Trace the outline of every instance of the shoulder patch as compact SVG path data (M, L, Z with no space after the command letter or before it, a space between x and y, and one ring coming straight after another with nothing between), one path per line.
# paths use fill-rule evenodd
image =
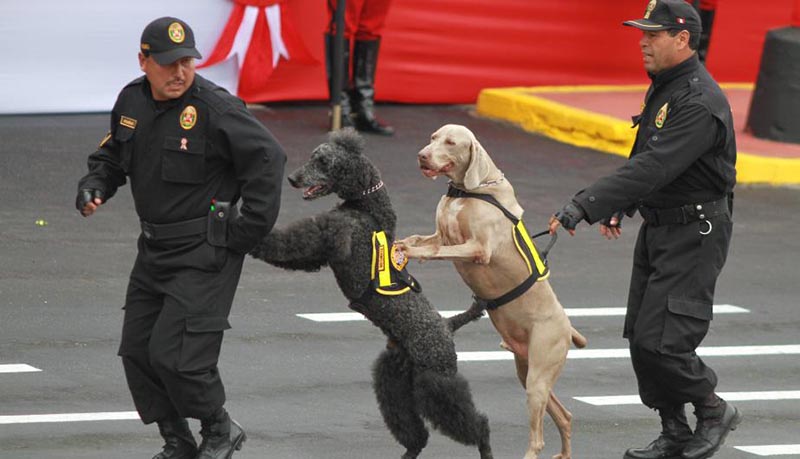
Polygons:
M131 129L135 129L137 124L137 120L134 119L126 116L121 116L119 124L123 126Z

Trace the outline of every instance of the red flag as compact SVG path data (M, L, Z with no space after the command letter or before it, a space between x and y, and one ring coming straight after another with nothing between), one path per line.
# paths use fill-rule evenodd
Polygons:
M302 41L289 17L287 0L234 0L233 9L219 39L210 55L198 68L209 67L236 56L240 70L237 93L244 94L264 90L274 69L281 61L305 64L317 63Z

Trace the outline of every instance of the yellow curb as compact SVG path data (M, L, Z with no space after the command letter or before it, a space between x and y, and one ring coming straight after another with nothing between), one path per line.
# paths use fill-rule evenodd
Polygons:
M528 131L540 133L561 142L627 157L635 139L636 130L631 128L630 123L614 117L576 108L534 95L538 93L613 92L622 92L647 89L647 85L596 86L556 86L493 88L485 89L480 92L476 106L478 114L488 117L513 122ZM800 185L800 159L765 157L739 151L737 155L737 183L765 183L773 185ZM720 86L730 89L752 89L753 85L748 83L729 83Z

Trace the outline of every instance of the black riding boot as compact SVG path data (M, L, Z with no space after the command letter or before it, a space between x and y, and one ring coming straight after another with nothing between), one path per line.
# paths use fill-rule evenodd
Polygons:
M325 34L325 59L326 71L329 95L329 102L333 97L334 91L338 90L340 92L341 116L341 120L340 124L341 128L349 127L353 127L351 104L349 93L350 79L350 40L344 39L343 58L344 61L341 88L335 89L332 87L333 81L333 66L332 68L334 41L335 36L330 34ZM330 114L330 127L333 128L333 110Z
M646 447L635 449L630 449L625 452L624 459L681 459L681 453L685 446L692 439L692 432L688 424L683 404L678 406L658 409L662 424L662 431L660 436Z
M197 445L186 420L181 417L157 422L161 436L165 439L165 443L162 451L154 456L153 459L194 459L197 454Z
M735 430L743 418L737 408L721 399L714 393L702 402L694 404L697 423L694 435L683 451L682 459L703 459L710 458L722 445L729 432Z
M224 408L220 408L216 413L209 418L201 420L201 434L203 438L197 459L230 459L235 450L240 450L246 438L246 434L238 423L230 418Z
M375 91L374 87L375 75L380 44L380 39L373 40L359 40L355 41L353 53L353 78L354 86L352 96L353 109L356 129L360 131L374 133L387 136L394 135L394 128L383 124L376 119L374 112L374 101Z

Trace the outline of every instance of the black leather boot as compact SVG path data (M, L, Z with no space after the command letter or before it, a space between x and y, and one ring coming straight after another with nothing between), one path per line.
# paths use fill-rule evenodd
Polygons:
M333 72L332 61L335 36L330 34L325 34L325 59L326 71L329 95L329 101L331 100L335 90L340 92L341 115L340 124L340 128L353 127L351 104L349 91L350 83L350 40L344 39L343 59L344 63L343 68L342 83L340 88L336 89L332 87L333 81ZM329 113L330 121L330 127L333 128L333 112Z
M380 46L380 39L374 40L359 40L355 41L353 53L353 80L352 105L355 127L359 131L389 136L394 134L394 128L383 124L376 119L374 112L374 101L375 91L374 86L378 55Z
M246 438L246 434L238 423L230 418L224 408L220 408L216 413L209 418L201 420L201 434L203 438L200 447L199 453L196 459L230 459L235 451L240 450Z
M186 419L180 418L158 421L159 432L165 441L162 451L154 456L153 459L194 459L197 454L197 444L190 430Z
M683 404L678 406L658 409L662 424L662 431L660 436L646 447L636 449L632 448L625 452L624 459L681 459L681 452L692 437L692 432L687 421Z
M715 393L710 398L703 402L695 404L695 415L697 419L697 424L694 435L682 452L682 459L704 459L712 457L720 448L729 432L735 430L743 418L737 408L721 399Z

